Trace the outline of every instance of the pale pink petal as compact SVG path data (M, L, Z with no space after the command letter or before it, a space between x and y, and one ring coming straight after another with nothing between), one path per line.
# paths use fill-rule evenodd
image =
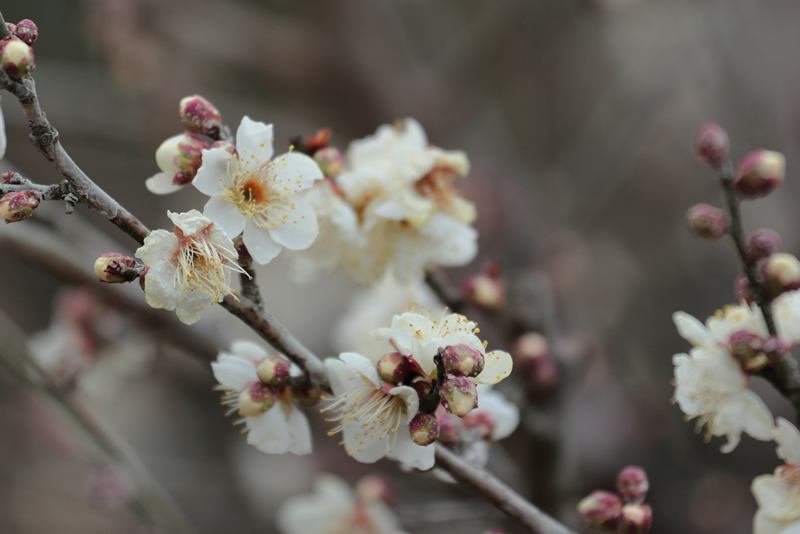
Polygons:
M241 212L235 203L225 200L221 192L212 196L206 204L204 208L204 215L220 226L231 239L235 238L244 230L246 218Z

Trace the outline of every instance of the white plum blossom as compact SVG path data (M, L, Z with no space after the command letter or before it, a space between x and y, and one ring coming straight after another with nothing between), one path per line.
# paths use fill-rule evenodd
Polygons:
M216 361L211 364L214 375L223 390L227 392L224 403L231 406L230 414L239 411L242 417L236 420L235 424L244 424L247 431L247 442L261 452L276 454L289 452L299 455L310 454L312 450L311 433L308 421L302 410L297 407L287 386L274 388L262 383L257 372L258 365L270 354L259 345L243 340L233 342L230 353L221 352ZM254 387L270 388L276 399L273 405L266 409L258 409L241 414L240 397L241 393Z
M4 158L6 152L7 146L7 138L5 128L4 115L3 117L2 107L0 107L0 159Z
M429 377L435 374L436 366L434 359L439 350L449 346L462 344L479 352L485 359L484 368L476 378L469 378L479 384L496 384L511 374L513 363L511 356L504 351L485 352L485 343L478 338L476 324L462 315L456 314L443 315L438 320L416 313L409 312L393 317L391 328L378 329L374 335L389 340L398 352L414 360Z
M751 488L759 507L754 519L754 534L797 534L800 530L800 433L795 426L783 418L779 418L774 434L774 439L778 445L777 454L785 463L776 469L772 475L762 475L754 479Z
M772 440L774 424L770 411L760 398L748 388L749 377L728 350L730 335L743 330L765 338L768 334L759 308L742 305L728 307L709 319L705 325L693 317L683 312L674 313L673 319L681 336L694 345L690 352L673 356L675 387L674 399L688 418L698 417L698 429L707 424L708 436L727 436L728 442L721 448L722 452L730 452L736 447L743 431L758 440Z
M283 247L292 250L306 249L315 241L319 231L316 215L307 200L297 194L308 188L324 176L315 161L306 155L290 152L272 159L273 151L272 141L273 127L244 116L236 133L236 154L222 148L203 150L203 162L192 182L198 190L211 197L204 209L204 214L221 226L232 239L241 233L244 244L255 261L263 265L275 258Z
M341 432L343 436L343 444L347 453L360 462L372 463L388 455L416 468L426 470L434 465L434 447L419 445L413 442L407 426L417 413L419 406L419 396L412 387L389 384L380 379L376 366L380 357L371 359L355 353L342 353L338 359L330 358L324 361L332 389L337 399L323 411L339 414L329 419L338 422L338 426L329 432L331 436Z
M161 172L147 179L145 185L150 192L160 195L166 195L177 191L191 183L201 163L201 151L210 147L204 140L187 132L169 138L160 145L156 152L156 162Z
M196 210L178 214L168 211L169 217L175 225L174 232L159 229L152 232L145 238L144 245L134 253L148 268L145 277L145 289L146 301L151 307L175 310L180 320L188 325L196 322L208 306L223 299L226 295L233 294L230 284L232 272L245 272L236 262L237 255L232 241L220 227Z
M290 498L281 505L277 515L277 527L284 534L400 534L399 522L390 508L380 500L366 500L359 497L353 492L349 485L339 478L329 474L323 474L314 481L314 493Z

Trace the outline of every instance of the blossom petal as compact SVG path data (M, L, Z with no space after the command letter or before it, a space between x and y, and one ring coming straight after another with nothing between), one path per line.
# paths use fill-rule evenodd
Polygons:
M376 388L381 388L382 382L378 375L376 366L368 359L356 353L348 353L346 352L339 355L340 360L372 382Z
M2 108L0 108L0 159L2 159L5 155L7 147L7 138L5 128L5 124L4 117L2 112Z
M784 418L778 418L777 425L774 432L774 439L778 445L776 453L778 457L782 459L788 464L800 466L800 432L794 425Z
M218 357L216 361L211 363L213 373L217 381L228 390L242 391L247 384L258 380L256 369L254 364L235 355L221 353Z
M520 420L519 408L502 394L493 390L490 385L480 385L478 388L479 408L475 409L472 413L480 413L485 412L490 414L495 422L492 432L491 438L496 441L502 439L512 434L519 424Z
M290 414L288 418L288 422L291 440L288 447L288 451L297 455L303 455L312 453L312 442L310 425L306 416L297 406L292 406Z
M212 225L212 221L197 210L192 209L187 212L181 213L177 213L169 211L166 213L175 226L179 228L185 236L194 235L202 231Z
M183 185L177 185L173 183L174 173L161 172L149 178L145 182L146 188L152 193L160 195L164 195L173 193L184 187Z
M326 358L324 362L331 388L335 396L340 397L356 387L363 385L352 378L358 374L352 368L337 358Z
M476 379L477 382L483 384L496 384L511 374L513 366L513 361L510 355L504 351L494 351L487 354L485 358L485 365L484 370L480 373Z
M315 181L323 179L324 175L318 165L313 159L306 155L294 152L289 152L275 158L271 163L268 169L268 173L269 178L275 186L285 187L297 192L311 187Z
M200 192L206 195L211 196L224 191L225 186L229 183L228 165L230 164L233 157L229 152L222 148L215 148L202 151L202 163L195 176L192 183Z
M248 159L254 154L259 165L265 163L271 159L273 152L272 140L273 138L273 124L268 125L262 122L255 121L244 115L236 134L236 147L239 154L242 159Z
M250 362L259 362L268 356L268 352L261 345L245 340L237 340L231 343L231 351L235 357L237 356Z
M390 390L389 393L403 399L406 405L406 422L409 423L417 414L419 406L419 396L416 390L408 386L399 386Z
M176 161L176 157L180 152L179 144L186 139L184 134L178 134L167 139L160 145L156 152L156 162L160 170L173 176L181 170Z
M265 413L255 417L246 417L246 423L249 429L247 440L248 444L255 446L259 451L274 454L281 454L287 452L291 439L289 425L284 414L281 404L278 402Z
M178 302L175 308L176 316L185 324L193 324L199 320L206 309L215 302L212 297L199 291L190 291L187 295L183 296Z
M156 263L169 260L174 253L178 245L178 238L174 233L161 229L152 231L145 239L143 246L136 250L135 254L147 267L153 267Z
M782 529L785 525L784 522L769 516L759 509L754 516L753 525L753 534L784 534ZM759 476L755 479L758 480Z
M281 250L281 246L270 236L270 232L265 228L261 228L251 219L247 219L244 230L243 237L243 241L248 251L255 261L262 265L268 263L277 256Z
M302 250L308 248L315 240L319 233L319 227L316 215L312 207L305 199L296 198L286 207L275 207L274 212L276 217L281 217L282 221L273 228L269 228L269 234L275 241L290 250Z
M680 335L695 346L700 346L707 347L714 344L714 340L708 329L699 320L684 312L680 311L674 313L672 317L675 325Z
M800 291L792 291L783 294L774 301L773 300L772 309L777 329L781 339L790 344L795 344L800 343Z
M206 204L204 208L204 215L223 228L229 238L233 239L243 232L247 218L241 212L236 204L224 199L223 193L220 192L212 196Z
M437 212L432 215L429 223L419 228L420 233L436 240L440 247L436 259L436 263L442 266L448 266L452 267L465 265L473 260L477 253L477 230L471 226L460 222L450 216Z
M400 461L413 467L422 470L430 469L435 463L435 445L421 446L413 442L407 428L398 429L398 436L395 444L392 450L392 456L396 458Z

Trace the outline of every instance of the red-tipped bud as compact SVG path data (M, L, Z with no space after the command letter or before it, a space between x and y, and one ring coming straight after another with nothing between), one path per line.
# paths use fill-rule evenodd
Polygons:
M389 504L393 504L397 499L397 494L390 480L386 477L379 475L367 475L358 481L355 487L356 493L361 500L367 502L383 502Z
M12 35L15 35L16 31L16 25L12 23L8 23L8 21L6 24L8 32Z
M713 166L719 166L725 158L729 150L729 140L727 132L719 125L713 122L709 122L702 125L697 132L694 146L696 154L701 158Z
M24 19L17 24L14 32L17 37L28 45L32 45L38 38L38 29L36 24L32 21L28 19Z
M534 332L528 332L517 338L512 347L512 356L527 378L529 384L533 391L544 392L553 387L558 379L558 369L549 354L549 347L547 339L541 334Z
M136 262L134 258L126 256L120 253L112 252L103 254L95 260L94 270L100 282L109 283L121 283L130 282L139 277L140 271L136 267Z
M633 504L624 506L621 511L618 530L618 534L642 534L650 530L652 523L652 511L649 505L643 504Z
M173 172L177 168L172 180L172 184L183 186L191 183L202 163L202 150L210 148L208 144L201 138L187 132L183 134L174 136L164 141L156 151L156 160L160 169L165 172Z
M8 171L2 174L2 182L8 184L18 185L23 184L25 180L19 173L12 171Z
M763 350L764 340L759 336L747 330L740 330L731 334L729 339L728 346L730 354L736 358L741 364L743 369L747 372L756 372L760 370L770 362Z
M483 371L485 363L484 356L479 351L464 344L446 346L442 353L442 358L445 370L448 374L456 376L466 376L475 377Z
M620 517L622 509L622 502L618 496L608 492L602 491L595 491L579 502L577 509L587 526L602 532L615 532L620 522Z
M8 37L3 40L2 49L0 53L0 66L7 74L13 78L19 79L32 71L35 67L35 63L33 51L31 47L16 37Z
M418 380L412 383L411 386L417 393L419 398L420 403L424 403L430 396L434 388L434 384L428 380L424 379L422 380Z
M774 190L784 180L785 168L785 158L782 153L761 149L748 153L740 162L732 185L742 199L752 199L765 196Z
M338 149L331 147L326 147L315 152L313 157L325 176L332 177L338 176L342 171L345 165L345 160L341 153Z
M780 248L781 241L779 235L774 231L767 229L759 229L753 233L746 247L746 255L748 260L752 262L756 262L777 252Z
M259 381L246 386L241 392L238 401L239 408L238 413L245 417L252 417L260 415L266 412L274 405L277 400L277 396L272 388L263 382Z
M187 131L192 133L205 135L215 140L219 137L222 120L221 114L213 104L201 96L195 95L183 98L179 105L179 113L180 119Z
M305 145L310 153L314 156L316 152L327 147L330 140L331 134L330 129L324 128L319 130L306 140Z
M641 467L635 466L629 466L622 469L619 473L617 479L617 489L625 501L630 503L637 504L643 502L649 489L649 482L646 473Z
M724 211L708 204L700 203L691 207L687 212L687 219L688 227L691 233L699 237L706 239L715 240L727 234L729 226L729 217Z
M269 385L279 385L284 383L289 379L290 373L290 362L279 356L269 356L260 362L257 368L257 373L260 380Z
M769 359L773 362L777 361L789 352L792 347L777 336L773 336L766 339L763 344L763 351Z
M412 440L419 445L424 446L430 445L438 439L440 432L439 423L434 415L420 412L416 414L409 424L409 430Z
M294 398L301 404L308 407L314 406L320 402L326 399L325 391L320 388L310 388L298 389L294 391Z
M228 142L224 141L215 141L211 146L212 149L217 148L222 148L228 152L232 155L239 155L234 145Z
M496 418L491 414L484 411L474 411L467 414L463 419L463 427L481 439L490 440L494 429L496 425Z
M0 198L0 216L8 223L17 222L28 219L32 216L34 210L39 204L39 197L34 191L26 190L27 191L11 192L6 194Z
M383 380L395 384L399 384L407 377L411 370L411 365L407 358L399 353L395 352L384 355L379 361L377 365L378 373Z
M442 404L448 412L463 418L468 413L473 409L478 407L478 399L476 385L466 377L454 377L445 381L441 388L440 393Z
M754 303L754 297L747 278L744 274L737 276L734 282L734 293L737 298L741 300L745 300L749 304Z
M487 309L496 309L500 308L504 305L505 297L505 287L502 282L485 274L478 274L467 279L462 286L462 292L465 298L477 306Z
M800 261L792 255L787 253L775 253L766 258L761 265L761 274L764 280L763 287L771 297L775 297L786 291L791 291L800 288Z
M439 435L438 442L444 445L452 448L458 445L460 438L457 424L452 420L444 410L440 408L437 412L437 420L439 424Z

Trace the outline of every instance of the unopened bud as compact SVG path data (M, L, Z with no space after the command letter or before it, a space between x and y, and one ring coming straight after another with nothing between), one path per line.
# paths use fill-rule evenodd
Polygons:
M761 273L764 279L763 286L769 295L774 298L784 292L794 290L800 288L800 261L792 255L787 253L775 253L766 258L761 267Z
M471 277L466 280L462 287L462 291L466 299L478 306L487 309L496 309L500 308L504 305L505 293L505 287L502 282L485 274L479 274Z
M5 38L0 55L0 65L7 74L13 78L19 79L33 70L35 65L33 50L29 45L14 37Z
M165 140L158 148L156 154L156 161L160 169L164 172L175 172L172 178L172 185L183 186L192 182L199 168L202 164L202 150L209 148L208 144L200 138L189 133L184 133Z
M437 412L437 420L439 424L439 432L438 442L451 448L457 446L460 438L457 424L452 420L446 412L440 408Z
M434 388L434 384L428 380L424 379L422 380L418 380L412 383L411 386L417 393L419 398L420 403L424 403L430 396Z
M457 376L468 376L475 377L484 369L485 361L484 356L479 351L464 344L446 346L442 352L442 360L444 365L445 371L449 374Z
M397 495L393 485L388 478L380 475L367 475L358 481L355 487L356 493L361 500L367 502L383 502L389 504L393 504L397 499Z
M332 177L338 176L342 171L345 165L344 157L338 149L331 147L326 147L315 152L313 157L325 176Z
M11 192L6 194L0 198L0 215L7 223L18 222L27 219L31 217L35 209L39 204L39 200L38 196L34 191L26 190L27 191Z
M618 534L642 534L650 530L652 523L652 511L649 505L643 504L630 504L622 507L618 529Z
M14 32L17 37L28 45L32 45L38 38L38 29L36 24L32 21L28 19L24 19L17 24Z
M475 384L467 378L463 377L456 377L446 380L442 386L440 393L443 406L447 409L447 411L462 418L473 409L478 407L478 403L477 390Z
M440 432L439 423L434 415L419 412L415 415L409 424L409 430L412 440L419 445L424 446L430 445L438 439Z
M512 348L512 356L515 361L515 365L518 364L530 387L530 393L539 394L547 393L558 382L558 368L549 354L549 345L547 339L541 334L534 332L528 332L516 339Z
M779 235L774 231L767 229L759 229L753 233L746 247L746 255L748 260L752 262L756 262L777 252L780 248L781 241Z
M239 155L234 145L228 142L224 141L216 141L211 145L210 149L218 148L222 148L228 152L232 155Z
M311 155L315 155L317 151L327 147L331 136L331 129L323 128L316 132L305 141L305 145Z
M294 391L294 398L301 404L308 407L313 406L326 399L325 391L319 388L313 388L298 389Z
M779 360L791 350L791 346L777 336L773 336L764 340L762 349L764 353L771 362L774 362Z
M604 532L615 532L619 524L622 508L622 504L619 497L611 493L603 491L595 491L580 501L577 508L585 523L589 527Z
M538 332L527 332L521 336L514 342L512 350L512 355L516 363L524 365L532 361L547 357L549 352L549 346L546 338Z
M280 356L269 356L260 362L257 368L257 373L260 380L269 385L277 385L285 383L289 379L290 363Z
M8 171L2 174L2 179L3 183L15 185L19 185L25 182L23 177L18 173L13 171Z
M728 343L728 347L730 354L738 360L746 372L757 372L770 362L763 350L764 340L759 336L747 330L741 330L735 332L730 335Z
M258 381L247 386L241 391L238 401L239 408L238 413L245 417L252 417L260 415L266 412L275 404L277 397L274 391L265 383Z
M179 114L182 123L187 130L192 133L205 135L215 140L219 137L222 120L221 114L212 103L200 96L196 95L182 99L179 105Z
M385 381L394 384L399 384L407 377L411 370L411 365L408 359L400 353L395 352L384 355L379 361L377 365L378 374Z
M646 473L641 467L635 466L629 466L622 469L619 473L617 479L617 490L628 503L637 504L643 502L649 489L649 482Z
M12 23L8 23L7 21L6 26L8 31L10 35L15 35L16 29L16 25Z
M734 284L734 293L739 300L745 300L749 304L754 303L754 298L747 276L743 274L736 277Z
M724 211L708 204L700 203L691 207L687 212L687 221L689 230L696 236L706 239L714 240L723 236L728 232L729 224L729 217Z
M130 282L139 277L140 273L136 266L136 262L134 258L126 256L120 253L112 252L100 255L94 263L94 270L100 282L109 283L121 283Z
M694 145L696 154L701 158L713 166L719 166L725 158L729 150L729 140L727 132L720 126L714 122L709 122L702 125L697 132Z
M785 168L785 158L782 153L761 149L748 153L740 162L732 185L742 199L752 199L762 197L770 193L784 180Z
M467 414L463 419L463 426L481 439L487 440L491 440L492 434L496 424L496 418L488 412L484 411L474 411Z

